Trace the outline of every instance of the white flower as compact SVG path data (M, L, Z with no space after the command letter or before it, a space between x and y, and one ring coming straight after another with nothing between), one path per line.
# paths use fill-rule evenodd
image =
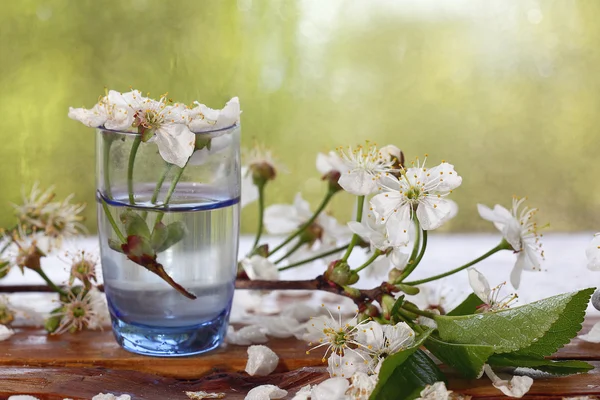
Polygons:
M0 325L0 341L3 341L9 339L13 334L14 336L14 331L11 329L4 325Z
M379 360L409 347L414 343L415 337L414 331L404 322L400 322L395 325L382 325L374 321L370 321L360 327L356 340L370 353L373 359L370 365L373 371Z
M254 183L252 175L248 167L245 166L241 168L241 207L243 208L247 205L256 201L259 196L258 189Z
M540 243L537 224L531 220L538 210L525 207L519 212L519 208L526 198L521 199L513 198L512 210L510 211L500 205L496 205L493 210L484 205L478 204L478 210L481 217L486 220L493 222L495 226L502 234L504 238L518 255L516 263L511 273L511 283L516 290L519 286L521 278L522 270L539 270L541 262L544 256Z
M51 247L60 247L63 239L78 236L85 232L85 228L81 222L83 218L80 214L85 208L85 204L70 204L73 194L68 196L61 202L53 202L55 195L53 186L44 191L40 189L37 183L35 183L29 195L23 194L23 205L13 205L21 224L26 228L39 232L43 232L50 240Z
M431 230L438 228L452 216L453 207L449 201L444 198L462 183L462 179L455 171L453 165L444 162L430 169L424 167L425 163L409 168L402 173L399 179L392 175L386 176L385 183L381 182L383 193L378 194L372 198L370 203L379 223L385 224L389 241L396 246L406 244L409 240L408 232L411 220L415 215L418 220L422 229Z
M341 187L348 192L360 196L364 196L374 193L378 187L378 181L382 174L388 173L392 171L393 161L383 157L379 150L373 145L368 144L364 148L361 144L355 149L349 146L346 150L339 148L340 155L345 164L345 169L341 171L341 176L338 182Z
M498 389L507 396L511 397L520 398L528 392L533 383L533 378L526 376L513 376L510 380L504 380L498 377L493 371L490 366L486 364L484 367L484 372L491 380L494 387Z
M416 304L419 308L436 312L436 311L440 314L446 314L459 304L468 293L466 290L460 289L459 293L456 292L457 288L449 285L442 280L438 280L427 284L419 285L420 292L415 296L411 297L411 301Z
M273 385L262 385L254 388L249 391L244 399L245 400L260 400L281 399L287 396L287 391Z
M248 257L241 260L241 264L249 279L254 280L277 280L279 275L278 269L276 265L264 257L258 255L254 255L248 258Z
M389 144L379 149L380 154L384 160L392 161L395 163L403 164L403 153L397 146Z
M600 322L597 322L591 329L588 333L583 335L579 335L578 338L585 341L593 343L600 343Z
M96 105L91 109L77 108L77 109L70 107L68 115L71 119L77 120L89 127L104 127L111 130L124 131L129 130L133 124L137 110L130 104L138 104L146 99L139 91L135 90L122 94L111 89L106 96L102 97Z
M229 325L225 339L226 342L231 344L238 345L245 345L260 344L268 342L268 339L265 335L265 333L261 327L257 325L253 325L245 326L240 329L236 331L233 326Z
M101 328L103 323L106 308L102 301L102 295L95 289L88 291L82 290L76 296L71 292L69 292L66 300L61 302L62 306L58 312L51 315L61 317L60 325L52 334L61 334L68 331L78 331L87 328L92 329Z
M262 345L253 345L248 347L247 351L248 355L248 359L245 370L250 376L266 376L273 372L276 368L279 362L279 358L269 347Z
M68 117L72 119L80 122L89 127L96 128L104 125L108 118L108 114L107 109L105 103L98 103L91 108L93 109L77 108L69 107Z
M321 383L313 388L311 394L311 400L345 400L346 398L345 394L349 387L349 383L347 379L339 377L335 377L326 380Z
M117 396L111 393L103 394L105 393L99 393L92 398L92 400L131 400L131 396L127 394L125 394Z
M500 299L500 291L505 282L492 289L484 275L474 268L470 268L468 271L469 281L470 285L474 292L484 304L477 309L480 311L487 312L498 311L504 309L509 308L511 303L516 300L518 296L515 294L506 296Z
M366 348L366 346L357 341L358 334L365 322L358 323L353 319L347 322L342 321L341 309L338 305L338 315L337 320L326 307L322 305L328 311L328 316L321 316L313 318L306 324L307 333L303 335L303 339L309 342L309 346L317 344L307 352L326 346L326 349L322 359L324 363L328 359L330 355L335 358L331 361L341 365L341 357L353 352L362 358L362 354L357 352L356 348Z
M351 376L351 384L345 394L354 400L368 400L372 392L376 386L378 381L378 375L369 375L363 372L358 372Z
M373 215L367 212L361 223L354 221L348 222L348 226L352 232L358 235L364 240L370 243L371 251L379 250L386 253L386 256L378 258L371 266L367 267L365 274L368 277L381 277L388 273L390 264L395 268L401 270L406 266L409 260L409 255L401 251L406 245L395 246L389 241L385 225L378 224Z
M69 259L65 261L70 268L69 285L73 285L75 279L77 279L84 284L98 281L97 280L96 273L96 268L98 261L98 257L94 254L83 250L79 250L73 253L68 251L66 254Z
M456 398L458 396L452 395L453 391L448 391L445 385L445 383L440 381L432 385L428 385L421 391L419 400L448 400L452 398Z
M323 175L336 171L340 173L347 170L347 167L345 163L335 151L331 151L327 154L319 153L318 152L316 160L316 167L319 172Z
M279 235L292 233L309 220L313 215L308 202L302 198L301 194L297 193L295 197L293 205L283 204L277 204L269 206L265 211L264 221L266 229L269 233ZM314 243L308 243L301 248L299 254L302 254L302 250L311 252L317 252L322 253L333 249L338 246L339 241L347 238L349 233L347 228L339 224L337 220L332 216L322 211L308 229L314 236ZM294 246L298 241L292 241L289 246ZM303 256L309 256L305 252Z
M588 261L588 265L587 265L590 270L600 270L600 233L597 233L589 245L586 250L586 254Z
M292 399L293 400L309 400L311 396L312 389L311 385L306 385L301 388L295 395Z
M223 109L219 110L212 109L196 101L196 107L193 108L186 111L186 116L188 120L188 127L193 132L201 132L212 131L231 127L239 121L241 112L240 105L238 97L234 97L230 100L229 100Z

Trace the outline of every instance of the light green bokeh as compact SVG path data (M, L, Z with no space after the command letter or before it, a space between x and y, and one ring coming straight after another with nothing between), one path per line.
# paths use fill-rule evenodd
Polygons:
M267 143L291 173L281 173L268 192L268 203L291 201L298 190L316 206L324 189L313 163L317 152L370 139L380 144L396 143L410 159L428 152L431 165L443 158L453 163L465 181L453 195L462 211L445 229L463 231L491 228L477 217L475 203L509 203L513 194L526 195L555 230L599 230L600 193L598 160L600 95L599 86L600 1L545 2L514 0L343 0L285 1L263 0L172 0L111 0L97 1L38 0L4 1L0 18L0 121L2 172L0 198L2 227L13 223L9 202L19 202L21 186L56 184L59 196L76 193L76 200L88 202L87 225L95 231L94 131L66 118L68 106L92 106L106 87L126 91L131 86L157 96L168 91L171 98L188 103L196 99L218 108L234 95L241 97L244 144ZM350 216L351 196L341 195L330 210L342 219ZM244 228L251 231L256 223L253 206L244 213Z

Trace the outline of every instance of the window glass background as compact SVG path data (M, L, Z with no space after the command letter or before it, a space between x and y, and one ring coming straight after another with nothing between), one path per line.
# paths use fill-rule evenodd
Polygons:
M392 143L402 148L409 160L428 153L431 164L447 159L465 179L453 196L462 210L444 229L466 231L492 228L477 217L476 202L509 204L513 194L528 197L555 230L597 230L600 225L600 166L598 161L600 109L600 23L600 3L591 1L477 0L236 0L115 0L93 1L41 0L3 1L0 16L0 154L1 160L0 225L12 224L10 202L19 202L22 185L28 190L36 180L43 186L55 184L60 197L75 191L77 200L87 202L87 226L95 231L94 131L66 118L69 105L92 107L106 87L126 92L131 86L156 96L168 91L171 98L186 102L197 100L219 109L233 95L241 99L244 146L266 142L291 173L282 173L269 190L267 203L290 202L299 190L315 205L325 188L313 164L317 152L370 139L381 145ZM337 198L329 210L342 219L350 217L350 195ZM244 212L243 225L247 231L255 227L253 206Z

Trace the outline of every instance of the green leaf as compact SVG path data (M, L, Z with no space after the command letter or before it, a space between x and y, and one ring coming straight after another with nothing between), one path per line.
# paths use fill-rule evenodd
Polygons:
M161 222L157 223L154 227L150 238L152 247L155 249L159 249L163 246L169 235L167 227Z
M110 248L118 252L123 253L122 246L121 248L122 243L116 240L108 238L108 244Z
M445 376L433 361L421 350L417 350L406 359L406 361L396 368L387 382L376 394L375 390L370 397L370 400L409 400L419 398L421 392L427 385L431 385L438 381L442 381L446 382Z
M405 295L401 295L396 301L393 306L391 310L390 315L393 321L393 322L399 322L403 320L398 317L401 305L404 303Z
M128 210L120 214L120 219L124 226L127 234L127 236L139 236L148 239L150 238L150 231L144 219L134 211Z
M536 358L541 358L552 355L560 348L569 343L572 338L581 330L589 300L595 290L592 288L583 290L575 294L572 300L567 305L561 316L550 328L543 337L529 346L519 350L514 354L520 356Z
M572 360L560 361L555 361L553 360L514 356L510 354L503 354L501 355L494 355L489 358L488 362L491 366L506 367L524 367L558 375L566 375L586 372L594 368L593 366L585 362Z
M462 316L438 316L434 318L437 324L440 337L444 341L452 343L489 345L493 347L495 353L508 353L526 348L542 338L554 326L568 327L568 335L577 327L569 326L571 324L579 325L564 312L587 308L587 300L593 289L588 289L580 292L562 294L519 307L495 312ZM544 348L548 347L546 341L542 341Z
M468 344L456 344L443 341L437 337L432 335L425 341L425 347L438 358L443 362L455 369L465 377L474 379L480 375L484 365L488 359L494 352L494 348L488 345Z
M169 248L177 243L182 240L186 233L187 233L187 229L183 221L176 221L166 226L167 235L166 239L161 246L155 249L156 252L159 253Z
M379 399L376 394L386 386L388 380L393 375L395 370L405 362L411 355L415 353L424 342L433 330L429 329L418 336L412 346L387 357L382 364L378 377L378 382L370 398L373 399ZM393 386L394 382L391 383Z
M483 304L483 302L478 296L473 293L471 293L464 301L446 315L451 316L458 316L474 314L479 306Z

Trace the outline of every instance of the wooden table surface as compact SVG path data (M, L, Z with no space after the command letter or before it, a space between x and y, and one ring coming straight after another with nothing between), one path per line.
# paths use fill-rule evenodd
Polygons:
M243 372L247 358L246 347L228 345L206 355L183 358L155 358L135 355L121 349L114 340L111 331L89 331L58 336L48 336L44 331L27 328L17 329L14 337L0 343L0 399L4 399L13 394L29 394L41 399L90 399L99 392L131 395L132 399L168 400L187 399L185 391L225 392L225 399L243 399L248 390L258 385L267 383L274 384L289 391L289 398L304 385L317 383L328 377L317 352L306 355L306 343L293 339L271 339L267 345L280 356L280 362L276 371L268 377L253 378ZM589 373L565 377L534 377L535 383L526 397L548 399L576 396L589 396L600 395L600 351L600 344L592 344L576 339L559 351L554 358L587 360L598 368ZM491 386L490 379L466 380L449 371L449 389L478 398L507 398ZM589 330L594 321L586 321L582 333Z

